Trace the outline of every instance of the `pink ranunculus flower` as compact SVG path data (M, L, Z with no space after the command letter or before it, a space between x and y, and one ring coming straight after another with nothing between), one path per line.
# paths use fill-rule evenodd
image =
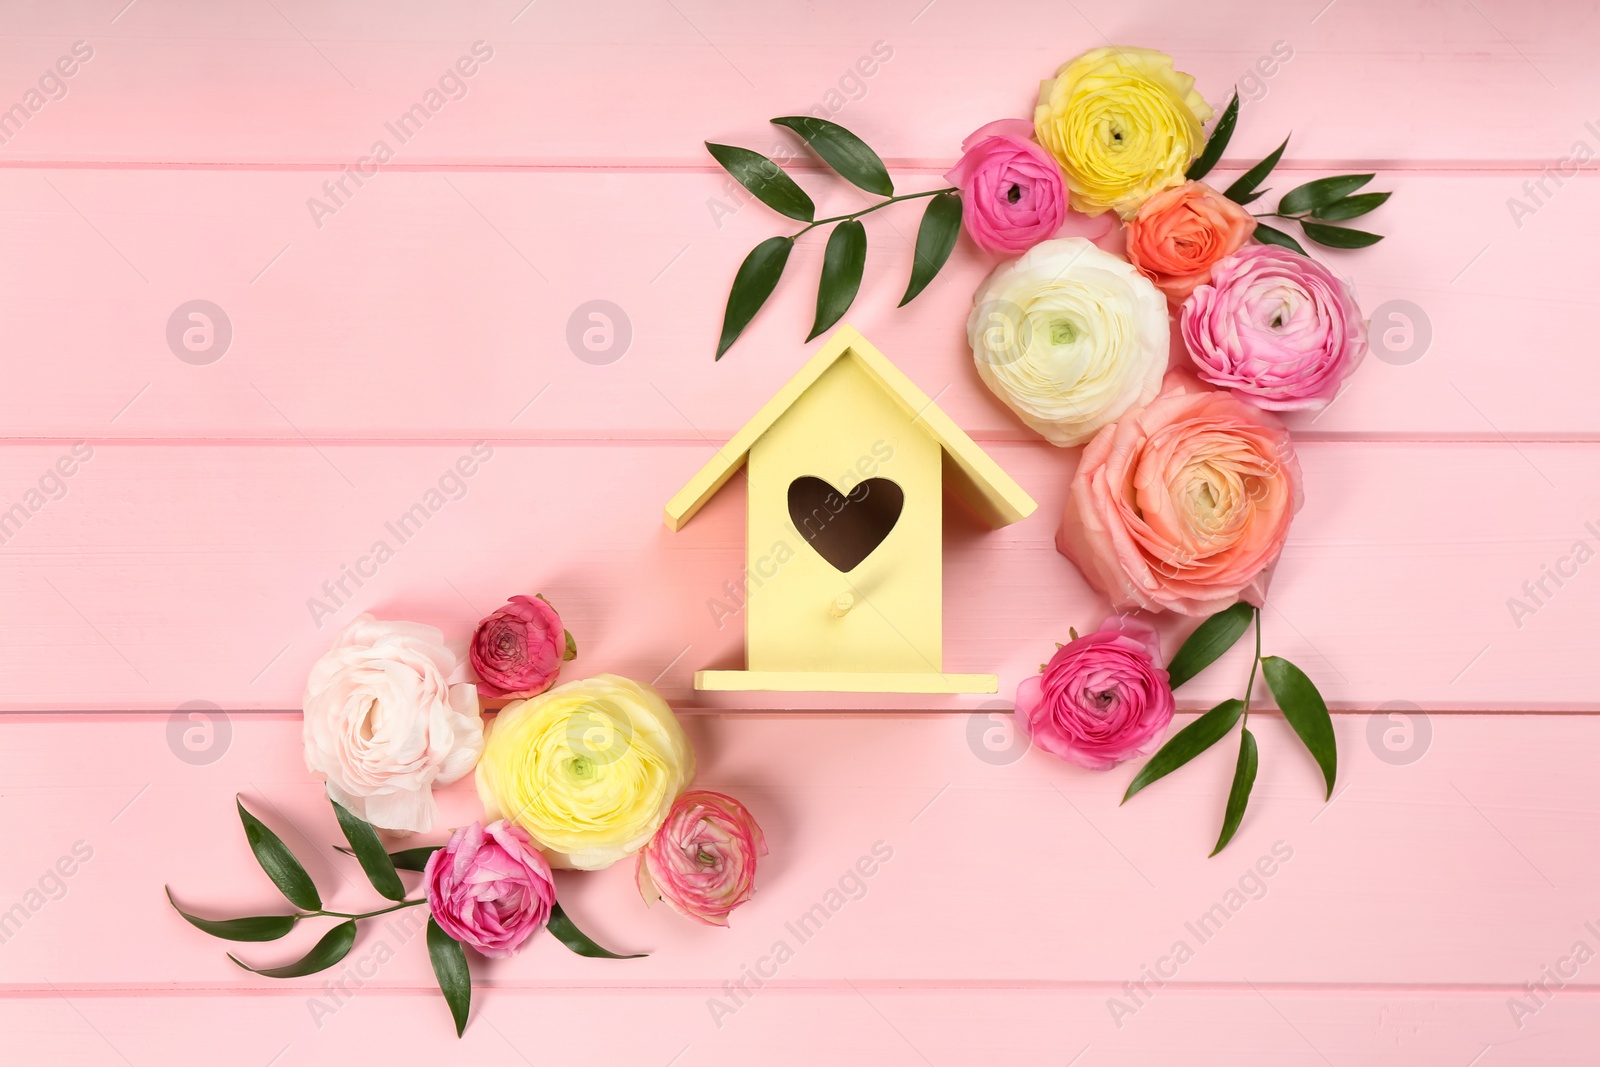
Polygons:
M432 917L447 934L490 958L513 956L532 935L548 923L556 898L551 869L545 858L534 848L526 830L501 819L484 826L477 822L456 830L447 843L430 856L423 872L426 894Z
M679 914L708 925L727 926L729 914L753 895L757 860L768 852L762 832L747 808L729 796L707 790L691 790L678 797L665 821L638 858L637 878L640 890L647 904L662 898Z
M379 621L365 613L355 618L311 669L303 700L303 744L307 769L326 782L328 794L343 807L376 826L390 830L429 832L436 810L431 788L455 782L473 769L485 745L477 691L471 683L450 683L459 658L445 646L442 633L434 627L409 622Z
M1209 284L1198 286L1181 307L1181 334L1202 379L1260 407L1275 410L1317 410L1330 403L1367 348L1360 310L1349 286L1320 263L1279 246L1247 246L1213 266Z
M1024 120L1000 120L981 127L962 143L963 155L956 167L946 174L945 179L962 190L962 220L970 236L985 251L1001 256L1019 253L1057 234L1068 214L1064 180L1057 162L1032 139L1032 124Z
M486 696L500 698L524 698L542 693L553 684L568 653L568 639L561 620L554 608L542 598L518 595L478 624L469 649L470 662L479 679L481 692Z
M1293 516L1302 503L1301 474L1289 434L1275 417L1226 393L1206 388L1185 373L1173 371L1154 400L1101 430L1086 447L1070 486L1064 519L1057 536L1057 548L1077 565L1091 585L1107 596L1115 610L1168 610L1191 616L1209 615L1242 599L1258 606L1264 602L1270 571L1279 556Z
M1118 615L1105 620L1098 631L1075 639L1059 648L1040 674L1023 680L1016 693L1016 722L1036 745L1067 761L1089 769L1102 770L1133 757L1154 752L1174 714L1174 700L1167 671L1159 665L1160 651L1157 631L1146 622Z

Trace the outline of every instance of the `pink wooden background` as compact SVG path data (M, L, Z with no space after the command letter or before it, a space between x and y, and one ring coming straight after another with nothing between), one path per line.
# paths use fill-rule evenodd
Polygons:
M1600 529L1600 422L1593 324L1600 211L1594 165L1544 172L1600 151L1600 8L1577 0L1223 0L1211 4L952 0L792 4L698 0L317 3L310 0L5 0L0 5L0 108L39 88L47 103L0 132L0 510L38 489L47 500L0 544L0 913L42 889L44 903L0 943L0 1024L6 1063L275 1065L375 1062L722 1064L1589 1064L1600 1028L1600 951L1598 563L1579 567L1519 620L1506 604ZM1337 170L1375 167L1396 196L1371 222L1392 237L1371 251L1327 257L1355 276L1366 311L1404 300L1430 325L1431 344L1408 364L1369 359L1331 410L1296 422L1309 490L1265 612L1268 648L1305 666L1335 706L1341 775L1332 804L1281 717L1262 714L1256 799L1232 847L1207 861L1234 757L1222 748L1121 810L1129 769L1093 775L1017 747L1000 708L1067 628L1098 623L1102 605L1050 545L1072 457L1025 434L972 373L959 324L989 261L965 242L927 296L897 312L916 208L871 216L869 279L850 317L1042 502L1032 519L990 535L954 515L947 526L947 660L954 671L999 670L1002 699L706 700L689 689L695 668L736 664L741 637L706 608L741 567L743 490L737 481L680 535L661 527L662 502L800 363L821 242L802 244L774 304L720 366L710 360L728 280L747 248L785 223L730 193L699 143L783 144L767 117L825 107L882 151L902 189L930 188L977 125L1028 111L1034 83L1067 56L1110 40L1172 51L1219 107L1237 81L1248 99L1224 170L1246 165L1295 131L1277 187ZM208 915L275 908L230 807L239 791L303 854L335 907L371 900L298 756L299 686L336 626L360 610L432 622L458 636L508 594L540 590L557 602L582 644L576 670L653 678L686 715L708 785L746 798L774 846L756 899L718 932L642 906L624 867L564 883L570 910L595 935L648 960L582 961L545 937L517 959L480 966L473 1024L457 1043L418 940L373 927L348 959L351 995L246 975L166 908L162 884ZM320 628L306 606L480 440L494 456ZM879 841L894 857L736 1013L715 1018L709 1006ZM224 309L233 337L219 360L181 361L166 340L173 310L200 298ZM611 363L578 359L567 323L595 299L622 309L632 341ZM480 40L493 54L406 144L385 130ZM317 225L306 203L383 138L396 156ZM1237 690L1245 663L1233 655L1182 693L1189 710ZM1249 899L1203 944L1186 927L1241 886ZM1182 939L1196 951L1161 987L1129 992ZM210 749L192 754L180 741L196 707L214 723ZM808 175L825 208L860 203L837 182ZM238 951L267 964L293 955L299 937ZM473 817L470 790L444 796L453 822Z

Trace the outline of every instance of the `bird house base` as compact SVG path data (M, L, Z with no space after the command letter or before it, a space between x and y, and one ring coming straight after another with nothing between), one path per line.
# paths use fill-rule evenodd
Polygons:
M694 673L695 690L709 691L848 692L943 694L989 694L998 692L998 676L990 674L964 674L891 672L879 673L788 671L757 671L704 670Z

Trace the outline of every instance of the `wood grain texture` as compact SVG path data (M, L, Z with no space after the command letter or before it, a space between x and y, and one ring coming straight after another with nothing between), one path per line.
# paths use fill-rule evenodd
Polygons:
M7 156L28 160L293 164L353 161L480 39L495 51L459 99L445 100L404 154L406 164L457 166L560 163L656 165L701 159L700 141L743 136L774 143L765 119L825 107L893 160L947 161L967 134L998 116L1028 113L1040 79L1089 46L1135 41L1173 53L1217 107L1237 82L1251 102L1234 153L1257 159L1293 129L1298 159L1386 160L1402 165L1554 162L1581 136L1600 77L1588 59L1600 22L1591 2L1480 0L1470 3L1299 0L1265 7L1240 0L1201 5L1090 0L1069 5L1027 4L999 21L971 2L815 5L801 21L780 1L727 5L704 0L562 6L500 0L449 5L372 0L328 6L308 0L143 3L120 15L107 5L81 0L13 12L0 68L18 98L78 38L97 52L70 82L68 96L43 107L3 149ZM893 54L868 77L856 66L879 41ZM1257 65L1277 45L1293 55L1263 78Z
M799 243L772 303L719 364L712 360L728 286L740 260L760 239L799 228L761 205L726 195L722 178L704 170L379 173L317 227L307 209L329 172L0 170L0 231L14 252L0 268L6 343L52 358L7 361L0 404L5 435L24 438L464 439L728 439L824 342L805 345L824 241L816 234ZM1600 272L1586 242L1600 223L1593 179L1576 180L1518 228L1504 206L1524 180L1516 175L1385 173L1374 185L1397 193L1369 222L1394 237L1367 251L1318 253L1353 277L1365 311L1389 330L1392 301L1408 301L1418 329L1416 361L1398 365L1370 355L1343 395L1323 413L1289 420L1304 438L1600 439L1600 411L1588 398L1597 371L1580 338L1593 317ZM895 309L907 278L919 208L911 203L868 216L868 276L848 319L976 439L1036 440L985 388L974 371L964 329L974 290L995 262L962 238L952 262L912 306ZM199 297L220 305L232 325L232 343L217 361L197 367L175 357L166 332L176 308ZM590 354L581 341L591 300L609 301L610 350ZM806 180L826 211L850 211L869 202L816 175ZM938 172L896 173L904 188L939 188Z
M298 709L305 672L341 626L361 611L434 623L463 643L474 623L514 593L545 593L581 641L574 669L654 680L674 702L710 707L806 707L805 699L691 693L692 672L743 666L744 485L740 474L680 533L663 527L660 506L712 452L698 445L478 445L492 457L477 463L470 445L102 444L4 546L0 588L11 610L0 622L0 706L11 710L91 708L166 711L192 699L232 708ZM1571 554L1574 541L1600 542L1600 457L1592 444L1307 443L1298 448L1308 494L1270 588L1265 648L1303 666L1337 708L1366 709L1401 700L1431 709L1592 710L1600 706L1587 621L1600 601L1600 582ZM946 495L944 668L955 673L999 673L1006 701L1073 626L1084 632L1105 618L1106 604L1053 546L1075 454L1041 443L990 445L993 456L1041 505L1028 519L994 532ZM1249 662L1244 645L1179 692L1185 706L1204 707L1239 693ZM0 448L7 484L30 485L70 450L63 444ZM983 698L888 698L890 707L977 707ZM1158 618L1169 655L1194 620ZM1542 581L1544 594L1536 607L1522 586ZM477 465L470 478L454 474L461 458ZM1575 572L1556 586L1549 567Z
M626 962L579 959L545 936L516 958L483 964L486 981L518 988L719 988L787 940L794 954L770 975L778 987L912 986L1090 987L1110 996L1186 941L1193 958L1164 966L1175 983L1357 988L1390 984L1510 995L1582 940L1600 945L1594 852L1583 845L1600 827L1589 767L1600 719L1592 716L1434 716L1411 764L1386 763L1367 741L1368 716L1339 716L1340 773L1335 800L1324 805L1318 770L1280 717L1257 713L1249 724L1260 740L1261 770L1252 804L1232 846L1208 860L1234 758L1226 743L1119 808L1132 769L1086 772L1011 743L1001 716L691 716L685 725L701 759L700 784L741 796L764 827L773 849L757 894L726 930L707 930L639 900L630 862L596 874L558 874L559 891L575 920L603 944L651 956ZM92 991L319 990L325 977L273 984L235 968L222 952L269 964L294 958L315 936L301 929L280 944L224 945L189 928L161 895L165 884L189 910L210 917L281 912L287 908L253 863L232 805L236 792L303 857L331 909L355 912L380 905L355 864L330 850L340 838L326 799L300 766L300 725L294 716L234 714L216 762L192 766L173 753L166 716L27 717L6 727L14 771L0 809L12 830L0 899L8 909L80 840L93 854L0 948L0 988L36 992L54 986ZM393 956L367 978L373 987L419 989L431 981L425 953L380 921L358 940L351 965L389 937ZM474 818L478 805L469 781L442 792L442 824ZM1572 985L1600 989L1583 967ZM820 901L828 915L800 923Z
M1589 1064L1600 1030L1600 986L1589 962L1554 987L1579 941L1600 950L1592 754L1600 737L1592 622L1600 593L1577 542L1600 549L1600 443L1593 347L1600 6L1590 0L1401 0L1011 3L761 3L301 0L66 0L0 9L0 754L0 1023L7 1052L65 1064L444 1062L970 1064ZM661 527L661 505L803 362L821 242L801 242L774 302L720 365L710 361L728 282L745 251L785 223L732 191L701 147L706 138L772 151L791 143L765 120L820 107L882 151L901 190L935 188L969 132L998 117L1028 115L1037 81L1070 55L1110 40L1169 50L1219 107L1236 84L1246 104L1220 180L1294 134L1276 189L1331 172L1373 168L1396 197L1370 220L1388 241L1326 260L1352 277L1369 316L1406 301L1433 335L1415 362L1368 359L1329 411L1292 418L1308 488L1266 610L1267 649L1304 666L1334 704L1341 775L1326 806L1315 767L1274 712L1254 716L1263 770L1236 842L1209 861L1233 756L1221 748L1119 809L1130 767L1096 776L1019 747L1006 710L1019 678L1105 608L1050 544L1075 456L1038 443L980 386L962 335L971 292L993 263L963 239L945 273L900 311L916 207L869 216L869 272L850 320L1041 503L1028 521L991 533L949 501L945 526L946 669L1000 674L997 697L800 697L692 693L694 670L741 666L742 475L678 535ZM278 907L231 814L238 791L304 855L330 900L371 900L300 757L297 709L306 668L357 610L439 624L456 640L507 594L542 590L554 599L580 640L574 670L654 678L685 715L708 785L747 800L773 843L756 898L721 932L640 905L628 868L561 880L563 899L591 934L648 960L581 961L543 937L520 958L481 966L472 1027L456 1042L417 939L370 930L350 966L394 945L353 996L246 975L166 907L162 884L204 915ZM880 840L894 852L753 997L728 990ZM233 335L220 360L183 362L167 338L175 309L199 298L222 307ZM1247 664L1235 653L1180 691L1186 710L1237 694ZM630 333L620 357L580 344L594 300ZM798 178L828 211L863 203L807 163ZM327 191L381 139L395 151L363 184ZM1195 953L1159 988L1143 976L1187 938ZM441 798L449 824L478 814L464 782ZM255 963L287 959L289 943L241 947ZM183 745L209 715L209 764ZM1217 905L1229 916L1202 941L1190 928ZM352 580L380 538L394 556ZM71 77L41 83L81 40ZM1163 622L1169 652L1191 623Z

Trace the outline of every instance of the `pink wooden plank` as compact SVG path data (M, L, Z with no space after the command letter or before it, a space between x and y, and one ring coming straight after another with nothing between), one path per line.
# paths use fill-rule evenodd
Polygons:
M456 1041L438 996L362 991L316 1027L303 996L198 997L54 996L0 1000L0 1018L15 1049L44 1053L66 1067L112 1064L202 1062L223 1039L238 1062L295 1065L455 1058L487 1067L523 1067L556 1059L576 1067L631 1062L742 1066L753 1062L801 1067L819 1062L915 1067L1001 1062L1130 1065L1173 1063L1223 1067L1314 1067L1353 1063L1383 1067L1458 1067L1473 1060L1578 1067L1592 1063L1593 1038L1600 1026L1594 995L1565 992L1518 1032L1510 1025L1502 996L1490 993L1442 994L1426 991L1168 990L1117 1031L1097 990L971 990L931 992L861 985L858 991L788 993L764 991L719 1030L710 1022L703 992L547 991L528 993L498 989L485 995L464 1038Z
M0 171L0 228L13 252L0 267L5 342L42 357L8 361L0 391L0 420L10 437L495 438L727 438L805 360L822 240L803 241L771 306L721 364L711 360L730 277L750 246L791 226L757 203L721 217L724 182L708 171L383 174L359 189L318 231L305 206L327 178L323 171ZM1600 222L1600 201L1572 185L1517 228L1504 206L1522 182L1514 174L1424 175L1386 173L1398 197L1374 216L1374 227L1393 236L1374 249L1328 256L1355 277L1363 306L1389 333L1394 300L1410 303L1417 348L1393 361L1371 356L1327 412L1292 420L1303 437L1600 437L1600 411L1589 399L1597 365L1568 339L1589 328L1600 272L1586 242ZM1031 437L984 388L973 369L963 327L974 289L994 262L964 241L944 275L912 307L897 310L919 208L910 204L870 216L869 279L849 318L980 439ZM227 347L191 355L182 343L189 300L219 304L232 332ZM936 173L901 174L901 188L937 188ZM865 202L810 179L842 211ZM610 338L588 314L594 301L609 301Z
M710 454L710 445L610 446L498 444L467 480L446 477L470 446L101 445L1 549L0 586L9 609L0 623L0 707L165 710L199 698L232 708L297 708L308 666L356 611L434 622L463 640L474 622L512 594L543 591L561 608L582 646L576 671L612 670L659 683L674 700L702 702L688 690L694 669L740 665L743 619L734 612L744 559L744 489L737 479L678 535L662 526L661 505ZM1337 707L1368 709L1398 699L1434 709L1595 709L1598 667L1587 649L1598 588L1572 551L1580 538L1594 548L1600 473L1593 445L1309 443L1300 448L1308 499L1292 530L1266 615L1267 649L1300 662ZM958 672L998 670L1005 700L1069 629L1097 626L1106 608L1053 546L1072 459L1047 445L997 444L990 451L1041 505L1030 519L991 533L954 505L946 522L945 667ZM59 443L0 449L7 508L71 452ZM1181 692L1185 705L1203 707L1237 692L1246 671L1243 650ZM442 482L448 492L424 524L394 525ZM910 698L881 706L972 707L983 701ZM1192 622L1170 618L1162 623L1169 652ZM727 696L725 707L762 706L760 697ZM775 706L805 706L803 697L784 697ZM358 588L346 567L369 572ZM378 540L393 556L377 564Z
M494 1016L500 989L694 991L700 999L759 966L777 992L968 988L1089 995L1110 1024L1106 1000L1151 971L1189 990L1310 987L1340 994L1410 989L1446 998L1487 993L1502 1003L1484 1017L1483 1042L1516 1034L1503 1000L1559 965L1570 984L1556 998L1593 1000L1600 987L1587 967L1559 963L1578 941L1600 945L1595 850L1573 846L1600 830L1591 766L1600 720L1592 716L1433 716L1417 761L1402 765L1369 744L1367 716L1339 716L1340 775L1335 800L1323 805L1318 771L1280 717L1254 715L1262 762L1251 808L1231 847L1208 861L1235 755L1227 743L1119 809L1132 767L1095 774L1043 755L973 748L974 730L1002 725L968 716L690 717L686 726L702 762L699 783L741 796L764 826L772 848L755 896L726 930L705 929L640 901L627 864L595 875L561 874L560 891L572 915L602 943L653 954L632 962L581 960L545 936L516 958L480 965ZM35 908L9 925L0 958L0 989L10 994L250 993L299 999L323 989L326 978L274 983L234 968L220 943L190 928L165 904L163 884L193 910L216 916L276 912L284 906L252 861L231 806L235 790L285 836L336 910L358 911L377 898L352 863L330 852L338 832L320 789L302 769L295 717L233 715L229 745L213 763L198 766L173 754L164 716L34 717L1 725L10 765L0 811L9 829L0 903ZM422 943L382 923L364 932L348 965L373 989L427 990L432 980ZM268 963L291 959L315 938L308 928L279 944L236 946L241 958ZM465 782L441 798L448 824L477 817L477 800ZM88 857L62 880L44 877L75 846ZM1145 1029L1144 1005L1133 998L1122 1031ZM876 848L864 878L845 875ZM801 924L816 903L829 914Z
M1038 81L1071 55L1110 41L1168 49L1196 76L1206 97L1219 105L1237 81L1251 102L1236 150L1263 153L1292 128L1304 159L1555 161L1596 116L1586 108L1600 82L1588 56L1598 25L1593 7L1551 0L1440 5L1363 0L1266 6L1234 0L1214 5L1022 2L1000 21L976 3L817 5L796 21L782 5L709 3L560 5L284 2L273 5L187 0L109 11L103 3L59 3L10 12L0 66L8 102L20 99L77 39L89 43L95 56L0 149L17 160L296 163L353 162L480 40L494 51L457 100L444 98L398 162L408 165L624 161L650 164L698 159L704 137L759 136L766 117L820 107L866 135L887 157L947 161L966 133L995 118L1027 114Z

